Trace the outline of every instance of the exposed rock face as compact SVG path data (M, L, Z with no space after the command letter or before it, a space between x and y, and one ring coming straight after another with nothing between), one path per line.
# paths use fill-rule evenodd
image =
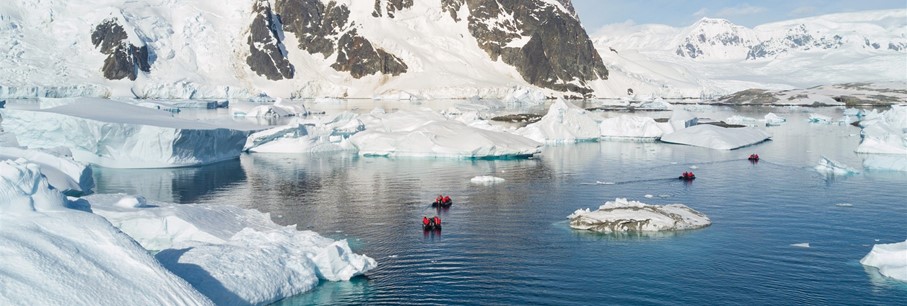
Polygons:
M408 66L399 58L379 48L375 48L367 39L359 35L357 31L357 25L349 20L350 10L345 6L332 1L325 4L320 0L275 0L275 11L280 15L286 30L296 34L299 40L299 47L311 54L322 53L327 60L337 49L338 53L335 62L330 66L338 71L348 71L355 79L378 73L393 75L398 75L407 71ZM393 6L395 10L413 5L411 0L387 2L389 7Z
M375 0L374 10L372 14L373 17L380 17L384 16L385 11L388 18L394 18L395 12L403 9L408 8L413 6L413 0Z
M534 85L561 91L589 94L593 91L587 85L588 80L607 79L608 73L600 56L573 11L570 0L530 0L526 1L514 0L442 0L442 8L458 21L457 11L465 4L469 8L468 27L482 49L486 51L493 60L500 60L515 67L526 81Z
M747 55L746 60L773 57L778 54L790 50L832 49L835 49L843 46L843 37L839 35L834 35L830 37L822 36L816 37L807 30L806 25L802 24L797 27L789 29L785 36L777 39L773 38L759 43L750 47L750 50Z
M270 5L267 1L257 1L254 5L253 10L255 17L250 28L250 33L247 42L250 48L250 54L247 58L246 61L250 68L258 74L266 77L270 80L292 79L294 75L294 68L287 58L287 52L283 44L284 36L282 32L282 26L279 16L273 14Z
M104 54L108 55L104 62L102 69L104 75L107 79L114 80L122 79L127 77L131 80L135 80L139 71L150 72L149 53L147 46L138 47L128 42L128 35L122 26L117 23L116 19L108 19L96 26L92 34L92 43Z

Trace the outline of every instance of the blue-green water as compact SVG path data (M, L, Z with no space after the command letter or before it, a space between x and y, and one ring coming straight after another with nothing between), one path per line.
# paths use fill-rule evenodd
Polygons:
M377 259L379 267L349 282L324 282L313 291L278 303L285 305L330 304L541 304L564 305L617 304L901 304L907 301L907 285L880 276L874 268L863 267L858 261L876 244L907 240L907 173L862 171L859 175L828 177L813 170L822 154L859 170L863 157L852 152L860 140L858 127L808 124L808 111L840 117L840 109L741 109L733 111L756 118L771 110L789 118L785 125L770 128L774 140L731 152L659 143L606 142L548 147L535 159L498 161L407 158L367 158L344 154L313 156L283 155L244 155L238 160L197 168L149 170L97 169L98 191L136 193L155 199L183 203L233 204L269 212L275 222L312 230L329 237L349 239L354 250ZM594 208L618 196L653 204L683 203L708 215L714 224L702 230L655 235L606 235L570 230L565 217L578 208ZM451 194L456 204L441 213L445 226L441 234L424 233L418 226L422 216L434 213L427 205L438 193ZM471 185L470 177L490 174L507 180L494 186ZM693 167L698 179L690 184L671 179ZM706 112L718 120L730 115L731 110L718 108ZM757 165L744 160L752 152L764 158ZM808 249L791 245L809 242Z

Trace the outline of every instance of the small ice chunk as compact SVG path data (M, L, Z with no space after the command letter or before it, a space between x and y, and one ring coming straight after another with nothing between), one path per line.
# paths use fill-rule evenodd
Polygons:
M792 247L805 248L810 248L810 244L807 242L803 242L805 243L799 243L791 244Z
M818 172L823 173L829 175L848 175L860 173L858 171L843 164L827 158L823 156L815 168Z
M786 118L781 117L773 113L769 113L764 117L765 123L768 126L776 126L780 125L785 122L786 122Z
M577 210L569 216L571 228L609 233L632 232L648 232L682 230L701 228L711 224L710 219L705 215L682 204L652 205L636 201L630 201L624 198L619 198L613 201L609 201L600 206L598 210L592 211L588 208Z
M136 208L149 207L146 198L140 195L135 196L125 196L123 197L115 203L115 206L123 208Z
M842 207L851 207L854 205L850 203L838 203L836 204L835 205L835 206Z
M489 176L476 176L471 179L470 182L474 184L487 185L491 185L503 183L505 179L499 177Z
M811 113L809 117L809 122L813 123L817 123L826 124L830 123L832 119L830 117L814 113Z
M651 194L647 194L643 196L646 198L652 198L655 196Z

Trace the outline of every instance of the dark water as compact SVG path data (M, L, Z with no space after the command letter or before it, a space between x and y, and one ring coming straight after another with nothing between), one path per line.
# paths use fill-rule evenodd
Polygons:
M784 126L768 128L775 134L774 140L731 152L656 143L606 142L547 147L536 159L498 161L409 158L366 158L343 154L325 156L245 155L238 160L197 168L157 170L125 170L97 169L98 191L137 193L154 199L186 203L232 204L269 212L275 222L313 230L331 238L348 239L355 251L376 258L380 267L349 282L324 282L312 292L283 301L280 305L337 304L543 304L560 305L623 304L901 304L907 301L907 285L881 277L874 268L864 268L859 261L875 243L892 243L907 240L907 173L863 171L857 175L828 177L813 170L822 154L860 170L863 157L852 152L860 140L856 127L806 124L809 111L840 117L839 109L751 109L736 109L744 115L760 117L770 110L789 119ZM701 230L655 235L606 235L570 230L565 217L578 208L593 208L618 196L653 204L683 203L710 216L714 225ZM427 204L439 193L450 194L456 203L448 210L440 212L445 226L442 233L425 233L418 227L422 216L435 213ZM507 180L502 184L487 186L470 184L470 177L490 174ZM692 167L699 179L685 184L673 178ZM703 113L720 120L730 114L727 109L709 109ZM759 153L764 159L755 165L744 159L751 153ZM791 246L809 242L809 248Z

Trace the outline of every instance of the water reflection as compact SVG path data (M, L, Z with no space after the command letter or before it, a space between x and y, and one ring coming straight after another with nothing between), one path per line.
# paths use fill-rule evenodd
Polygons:
M245 180L245 174L239 160L231 160L204 166L162 169L122 169L93 167L98 193L118 192L129 194L142 195L149 199L161 201L180 203L191 203L198 202L201 198L218 190L226 189Z

